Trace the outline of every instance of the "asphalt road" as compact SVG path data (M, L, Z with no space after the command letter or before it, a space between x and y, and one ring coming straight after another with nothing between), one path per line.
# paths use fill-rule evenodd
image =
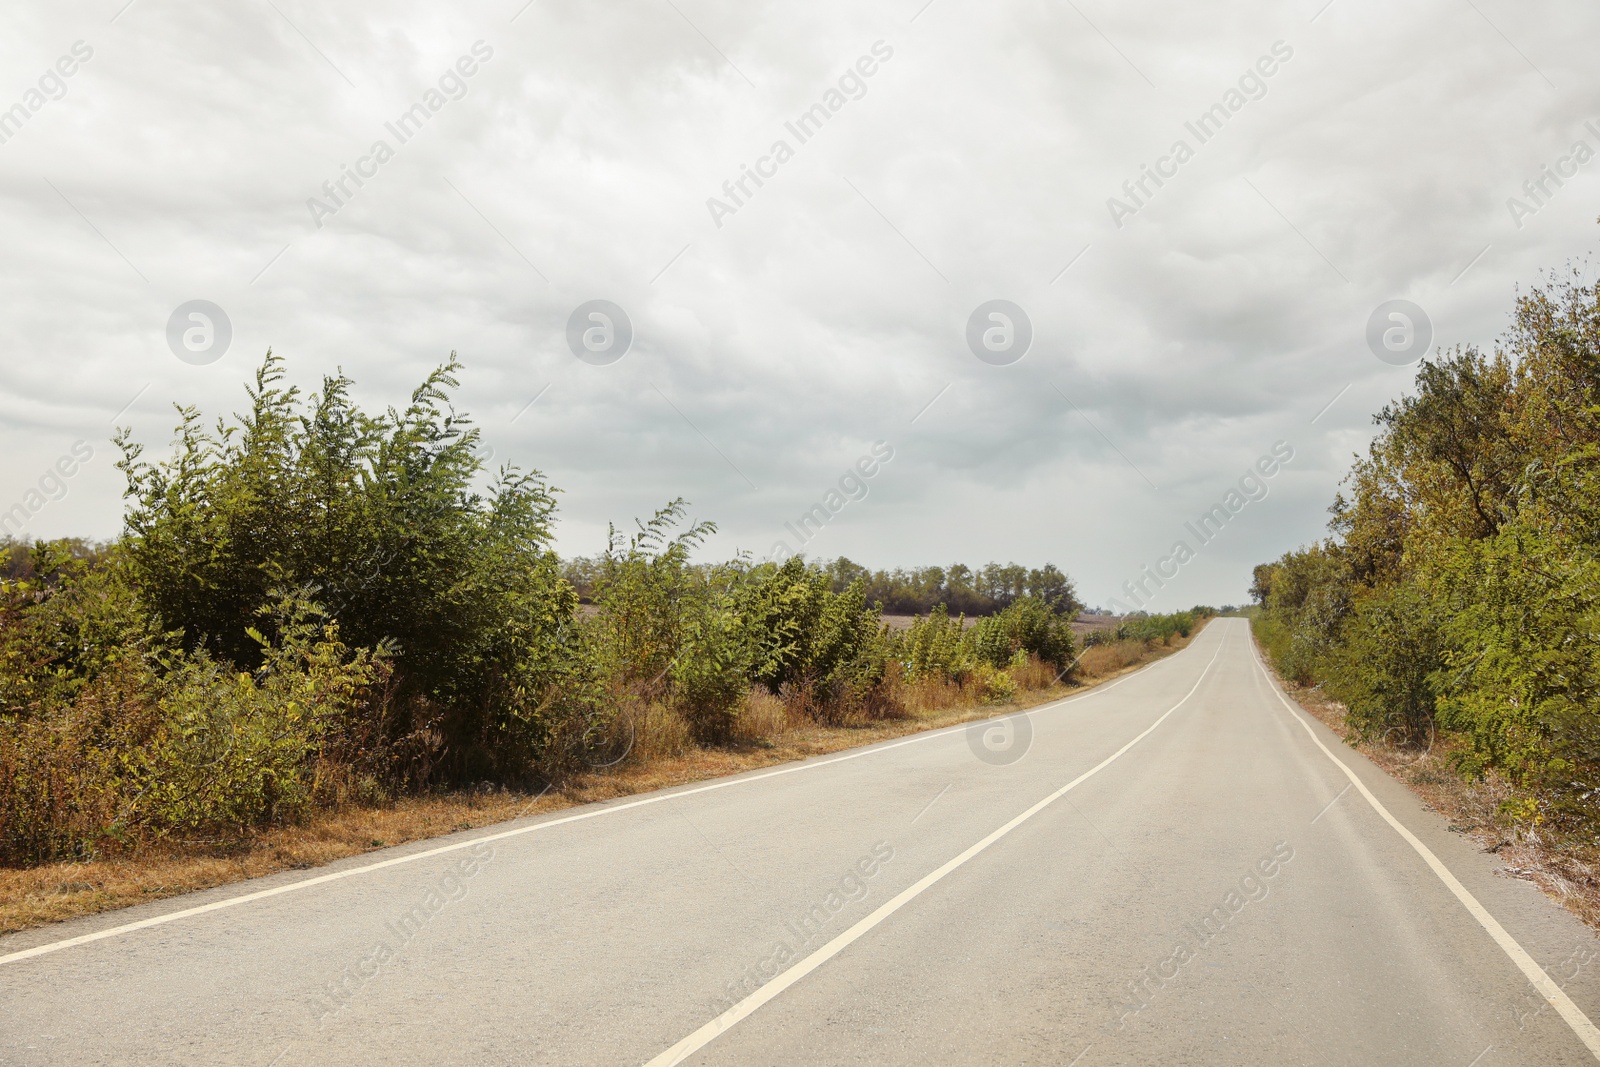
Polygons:
M673 1061L710 1064L1435 1064L1458 1067L1595 1063L1600 1042L1600 941L1526 882L1496 874L1498 864L1372 765L1290 710L1259 666L1243 620L1215 620L1187 650L1109 686L984 727L941 731L719 781L495 827L0 939L0 1064L640 1064Z

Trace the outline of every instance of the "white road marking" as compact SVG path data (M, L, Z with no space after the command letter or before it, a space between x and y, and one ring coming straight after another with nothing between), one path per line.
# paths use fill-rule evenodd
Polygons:
M1354 772L1327 747L1268 674L1252 641L1251 648L1252 657L1271 689L1324 754L1339 768L1379 815L1414 849L1458 900L1489 934L1532 984L1559 1013L1596 1059L1600 1061L1600 1031L1528 953L1457 878L1442 861L1383 805Z
M789 988L877 926L916 897L1073 789L1121 757L1157 728L1192 696L1208 675L1223 646L1220 640L1217 650L1189 692L1144 730L1112 754L1062 787L1036 803L958 855L908 887L809 956L788 968L742 1000L648 1062L644 1067L670 1067L681 1062Z
M338 881L379 870L423 860L487 843L516 837L575 822L702 793L839 763L964 731L970 723L963 723L923 733L903 740L862 749L833 758L793 764L762 773L731 779L722 779L709 784L668 793L656 793L637 800L584 811L571 815L486 835L245 894L1 955L0 966L69 948ZM1095 697L1176 656L1154 662L1104 686L1014 714L1029 715Z
M1348 784L1310 821L1312 825L1325 814L1344 795L1349 791L1352 785Z
M911 821L913 824L943 796L953 785L953 783L947 785L931 800L924 807Z

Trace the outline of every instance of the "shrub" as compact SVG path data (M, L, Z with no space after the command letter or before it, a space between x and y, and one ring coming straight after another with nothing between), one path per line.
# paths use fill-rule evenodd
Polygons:
M824 721L840 721L855 714L875 716L894 712L881 691L889 652L878 607L866 604L864 581L857 580L835 593L826 572L807 569L799 558L792 558L780 566L765 565L747 575L738 604L751 654L750 678L773 692L805 690L803 698L796 697L809 714Z
M1014 677L1005 669L997 669L984 661L974 665L968 673L965 684L966 688L978 695L979 699L986 703L1002 703L1015 697L1018 687Z
M247 413L209 426L194 408L181 408L172 455L152 464L125 431L118 434L128 498L123 535L112 544L0 542L0 862L31 862L174 838L227 839L353 800L370 803L441 786L551 782L624 761L679 755L693 744L758 743L805 718L836 725L972 701L1008 700L1020 685L1046 687L1075 651L1066 618L1078 609L1071 581L1053 566L948 567L876 575L841 559L829 565L691 562L716 526L687 520L684 501L673 500L625 538L612 528L603 554L562 563L550 548L556 493L539 474L505 466L480 489L477 430L450 405L459 366L453 357L414 390L406 407L371 415L354 404L342 373L303 398L270 351L253 378ZM890 635L871 591L885 584L896 593L1003 609L968 630L941 605L904 634Z
M1428 598L1414 585L1404 583L1374 593L1359 602L1346 625L1343 640L1325 658L1326 687L1330 695L1346 705L1348 723L1365 739L1386 737L1406 745L1426 742L1434 721L1436 690L1435 673L1440 665L1439 624Z
M142 448L119 433L129 497L124 545L131 579L143 604L189 648L204 648L219 659L250 670L262 662L263 650L249 633L256 612L276 587L306 587L338 621L345 640L362 649L384 646L394 661L400 708L433 709L444 746L442 771L459 781L523 768L549 732L540 708L546 689L572 674L572 612L577 601L548 545L555 497L538 473L503 467L485 497L475 491L477 431L448 404L459 365L453 358L416 388L406 409L371 417L352 404L346 377L325 378L320 393L302 406L298 389L282 387L282 362L270 353L255 376L249 413L207 432L194 408L182 409L174 457L155 466L142 461ZM415 719L398 724L403 732L419 725Z
M965 671L966 661L962 644L962 635L965 625L964 616L952 621L941 604L926 616L915 619L909 628L893 636L890 646L895 657L904 667L907 680L917 681L923 678L932 678L939 681L958 680Z
M978 620L964 635L964 643L974 658L997 668L1009 666L1018 654L1031 654L1063 671L1075 658L1075 643L1069 620L1051 611L1043 602L1030 597L1023 597L997 615Z
M1347 704L1350 724L1364 735L1393 734L1418 742L1436 723L1467 776L1499 774L1512 795L1503 810L1519 819L1556 820L1591 848L1600 816L1600 639L1600 332L1600 284L1574 270L1518 297L1511 327L1490 354L1467 347L1423 359L1412 390L1375 415L1378 432L1333 501L1330 539L1255 568L1256 631L1285 675L1302 684L1321 681Z
M0 716L0 861L37 862L61 856L87 858L108 845L124 845L177 833L237 834L255 825L301 817L315 800L317 763L324 741L361 713L386 665L380 653L348 650L333 623L316 620L314 609L302 600L285 597L277 605L276 641L259 636L262 663L254 672L238 672L205 652L153 654L130 648L79 688L69 703L40 710L28 717Z

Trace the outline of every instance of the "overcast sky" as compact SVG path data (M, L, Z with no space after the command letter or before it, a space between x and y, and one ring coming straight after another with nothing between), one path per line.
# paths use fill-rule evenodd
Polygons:
M342 366L371 407L395 404L454 349L466 364L458 406L478 419L494 459L540 468L563 491L557 548L566 556L598 551L606 531L681 495L721 528L713 553L796 551L884 566L993 560L1060 564L1089 603L1106 603L1183 538L1196 550L1151 606L1243 601L1252 565L1322 535L1332 495L1382 402L1406 389L1415 368L1378 359L1366 334L1378 305L1408 299L1427 313L1435 345L1490 344L1505 328L1516 289L1595 247L1600 161L1578 162L1574 144L1600 149L1600 9L1590 2L1304 0L1210 4L1095 0L769 3L666 0L359 3L71 0L6 4L0 36L0 234L0 510L22 501L79 438L95 453L28 521L27 535L114 535L122 513L112 421L157 451L168 447L177 401L216 415L243 407L242 384L270 345L307 387ZM212 301L232 325L228 349L208 364L181 361L168 341L168 320L190 300ZM573 355L567 320L596 298L622 308L634 335L623 358ZM1186 529L1281 440L1294 455L1204 546ZM973 311L996 298L1020 307L1033 338L1017 360L1020 323L981 361L967 342ZM828 494L878 440L892 449L856 501ZM830 518L806 545L786 526L817 504ZM1548 167L1574 174L1523 192Z

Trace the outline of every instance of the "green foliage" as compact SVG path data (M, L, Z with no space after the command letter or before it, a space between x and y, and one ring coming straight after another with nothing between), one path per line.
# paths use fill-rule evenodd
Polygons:
M1471 747L1466 769L1475 772L1494 766L1519 781L1548 791L1563 803L1590 795L1600 782L1600 748L1594 741L1600 704L1600 562L1593 544L1569 545L1545 526L1528 527L1520 518L1505 524L1493 538L1453 545L1434 565L1438 600L1445 607L1440 677L1439 725L1462 734Z
M312 804L312 770L322 742L360 710L363 694L374 681L384 654L370 650L351 652L339 638L337 625L318 618L320 611L301 597L282 597L272 610L276 640L251 632L260 647L260 667L249 673L236 671L203 651L168 662L158 684L156 705L161 725L130 768L139 791L137 803L125 818L126 825L142 825L159 832L221 828L237 830L259 823L297 818Z
M594 581L594 600L599 609L596 621L600 637L598 645L610 671L625 682L659 683L683 650L687 621L708 609L709 583L689 565L690 552L716 531L715 523L697 521L678 534L673 532L687 515L684 502L680 498L663 507L626 539L612 526Z
M737 610L735 587L742 575L734 566L709 571L690 565L690 553L717 529L712 522L695 522L681 532L674 532L685 519L686 505L675 499L646 521L625 541L612 527L606 551L593 568L593 599L598 608L594 646L605 673L617 683L636 687L647 699L664 699L681 713L701 740L718 741L727 739L747 691L752 650Z
M965 680L968 686L982 694L983 701L987 703L1000 703L1013 699L1019 688L1014 675L1007 670L995 668L986 662L977 662L967 670Z
M953 620L941 604L926 616L915 619L910 627L889 639L891 652L903 665L908 679L934 678L959 680L966 668L967 661L962 639L965 621L963 616Z
M748 574L738 602L751 654L750 679L774 692L800 689L827 720L870 701L873 689L882 681L888 660L888 649L878 608L867 604L864 580L858 577L836 593L826 572L806 567L797 556L780 566L764 565Z
M1032 657L1054 669L1057 678L1075 662L1075 644L1069 620L1053 612L1043 601L1025 595L997 615L978 619L969 627L964 616L952 620L941 604L926 616L917 617L905 631L883 633L883 653L898 665L898 673L909 682L931 681L955 683L982 695L985 701L1008 701L1018 690L1016 670L1027 665Z
M813 669L813 646L831 594L826 576L806 567L799 557L792 557L779 567L768 563L752 572L742 591L739 607L752 653L749 677L776 694L784 685L796 682Z
M1018 654L1032 654L1062 672L1075 657L1075 643L1069 620L1053 612L1044 601L1031 597L1023 597L997 615L978 620L963 636L969 655L1000 670L1010 665Z
M1332 647L1322 662L1329 694L1346 705L1350 725L1365 739L1385 738L1392 743L1417 744L1425 743L1434 717L1440 642L1437 612L1431 599L1412 583L1401 583L1361 600L1352 614L1345 639Z
M195 409L182 408L172 454L151 464L126 431L118 434L128 498L123 536L111 544L0 542L0 862L36 862L179 837L213 840L299 819L312 810L443 786L565 778L626 756L638 722L663 722L669 736L717 744L741 738L739 715L753 705L771 722L772 700L751 701L754 685L781 696L787 713L836 724L901 713L906 680L961 684L960 695L1000 701L1049 677L1035 660L1065 669L1075 652L1069 621L1079 608L1069 579L1052 565L867 572L844 559L825 565L692 562L714 530L675 499L625 537L613 527L602 555L562 563L550 549L556 493L539 474L505 466L481 489L476 430L450 406L459 366L453 358L418 386L405 409L369 415L352 401L350 379L330 376L311 397L285 384L283 363L269 353L249 388L249 410L209 426ZM889 634L873 589L940 605L903 635ZM943 606L948 599L991 614L966 632Z
M400 700L416 710L406 730L428 717L445 738L445 772L457 778L478 777L526 760L551 726L538 713L541 691L573 674L572 617L576 599L549 544L555 497L538 473L502 468L485 497L475 491L477 432L448 405L458 365L453 358L416 388L406 409L371 417L351 402L349 378L325 378L320 392L303 405L297 388L284 387L281 361L270 354L256 374L249 412L208 432L194 409L182 409L174 456L151 466L124 432L118 439L128 486L125 550L132 583L161 626L174 628L185 648L203 648L226 662L254 668L264 654L249 633L251 621L276 587L307 588L338 620L345 638L358 648L384 647L394 660Z
M686 620L678 655L671 668L671 703L685 717L698 739L719 743L729 738L750 687L748 675L749 654L740 622L728 596L713 594Z
M1436 727L1453 735L1466 774L1500 773L1521 791L1506 810L1527 818L1554 819L1589 832L1600 819L1600 629L1600 287L1573 274L1518 298L1513 326L1492 356L1461 348L1420 364L1414 394L1387 406L1376 417L1379 433L1333 504L1332 538L1255 569L1256 631L1283 673L1302 683L1321 682L1347 706L1351 724L1364 734L1420 744Z
M21 718L72 698L86 683L131 649L145 651L164 649L166 642L129 581L125 554L116 546L91 554L78 553L69 540L35 543L16 570L28 576L0 581L0 713Z
M1027 596L1043 602L1052 612L1071 618L1083 609L1072 580L1051 562L1033 570L1017 564L990 563L976 570L958 562L945 567L928 567L872 571L842 557L812 565L827 575L835 592L844 592L853 582L862 581L867 602L877 602L890 614L924 614L943 604L949 612L971 615L993 615Z
M1215 614L1213 609L1201 605L1188 611L1163 615L1134 614L1127 617L1114 628L1094 630L1085 639L1085 645L1095 645L1132 640L1153 643L1170 644L1174 637L1189 637L1198 622Z
M1353 592L1344 554L1325 545L1316 545L1297 553L1287 554L1276 563L1257 567L1253 593L1266 610L1256 621L1256 631L1282 674L1299 684L1306 685L1319 678L1323 661L1339 642L1344 622L1350 612Z

